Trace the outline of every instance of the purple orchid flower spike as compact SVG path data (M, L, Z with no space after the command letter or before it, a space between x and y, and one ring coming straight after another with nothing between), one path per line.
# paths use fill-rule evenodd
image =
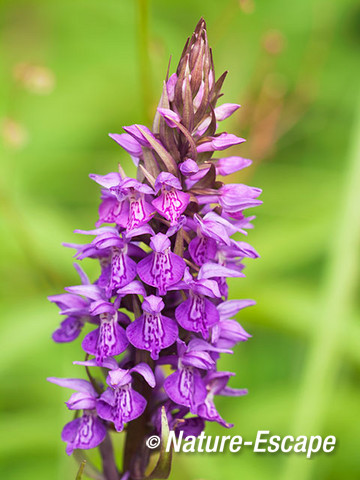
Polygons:
M48 381L63 387L72 389L77 391L70 398L66 405L71 410L83 410L83 415L73 420L65 425L62 432L61 437L63 441L67 442L66 453L70 456L74 449L91 449L97 447L105 438L107 431L105 426L96 413L96 404L98 395L91 383L82 379L75 379L48 377Z
M171 243L168 237L161 233L159 233L151 238L150 245L153 251L153 252L137 264L137 272L143 282L157 288L159 292L159 295L164 295L169 287L178 282L182 277L186 267L184 260L177 255L171 252Z
M161 314L162 309L166 306L161 298L152 295L145 298L142 305L143 313L140 317L130 324L127 328L126 333L129 340L132 345L139 349L147 350L151 352L151 357L154 361L159 358L159 352L163 349L168 347L174 343L178 337L178 328L176 322L172 319Z
M245 210L260 205L260 189L242 184L223 184L224 178L251 165L251 160L238 156L214 156L214 152L222 152L245 141L241 136L219 130L221 122L237 111L240 106L234 103L218 104L226 73L216 78L212 53L208 43L205 20L201 19L186 44L175 72L166 76L152 127L136 124L123 127L124 133L109 136L130 155L137 168L136 178L130 178L119 164L117 172L89 175L101 188L99 215L93 230L75 230L80 234L94 236L86 245L64 244L75 249L76 260L93 259L99 264L99 273L91 280L76 266L83 284L66 288L66 293L49 297L59 308L65 319L53 335L55 342L66 342L78 337L85 322L94 327L81 341L86 360L73 363L85 366L89 381L76 379L49 379L54 383L77 390L66 404L70 410L82 410L83 414L65 426L62 437L67 443L68 454L77 448L92 448L101 444L102 480L145 480L149 478L169 478L170 462L163 451L154 470L149 472L150 453L146 447L146 441L152 432L162 436L168 429L196 436L202 432L207 421L217 422L227 428L231 426L217 412L214 401L217 395L242 396L246 391L232 389L226 386L232 372L218 372L218 361L222 354L231 353L234 346L249 339L251 335L234 319L239 311L255 303L251 300L228 300L228 279L244 278L245 260L259 258L258 252L241 237L248 234L255 216L244 216ZM126 434L122 472L116 464L109 431ZM107 386L103 387L100 378L105 373ZM171 373L163 366L171 366Z

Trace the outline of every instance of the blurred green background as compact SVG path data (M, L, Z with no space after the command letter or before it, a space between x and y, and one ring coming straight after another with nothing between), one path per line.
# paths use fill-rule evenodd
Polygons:
M260 253L262 258L248 263L247 278L231 282L231 298L256 298L257 306L237 316L253 338L221 361L221 368L238 371L231 385L250 389L245 398L219 398L217 404L225 419L236 424L231 432L209 423L207 433L241 435L248 440L254 439L258 428L276 434L336 435L338 444L332 455L319 454L309 460L300 455L256 454L242 449L238 454L179 454L175 459L171 479L208 480L230 479L305 480L360 479L359 379L360 369L359 303L356 299L359 259L360 151L360 127L358 93L359 73L360 5L349 0L224 0L142 1L120 0L1 0L0 7L2 66L0 77L1 156L0 179L1 290L0 353L1 390L1 478L9 480L75 479L76 461L66 456L60 438L61 426L72 418L63 403L71 393L46 383L46 376L77 376L83 373L70 362L82 358L79 340L70 345L55 345L49 337L60 321L57 310L45 298L78 281L70 252L60 242L83 242L71 232L76 228L91 229L97 217L99 189L88 177L89 172L104 174L117 168L119 161L130 176L134 171L130 158L106 134L120 131L123 125L148 122L154 113L171 53L174 69L184 43L202 15L207 20L209 40L213 48L217 75L228 69L224 100L244 105L239 113L225 123L224 128L248 139L247 143L230 152L254 159L248 171L227 181L239 181L263 188L264 205L256 210L255 228L247 239ZM85 265L94 277L97 268L90 262Z

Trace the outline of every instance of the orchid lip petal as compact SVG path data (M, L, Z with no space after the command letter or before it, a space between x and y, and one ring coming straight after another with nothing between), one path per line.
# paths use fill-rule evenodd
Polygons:
M100 419L95 414L88 410L85 410L83 416L75 419L65 425L62 431L61 436L63 441L67 442L66 453L70 456L74 449L89 449L97 447L105 438L107 433L107 429Z

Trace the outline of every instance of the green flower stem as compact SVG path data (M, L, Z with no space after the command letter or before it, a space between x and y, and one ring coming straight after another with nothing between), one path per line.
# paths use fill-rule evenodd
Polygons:
M146 122L150 123L151 119L152 103L152 93L151 72L151 68L149 50L149 30L148 26L149 20L149 4L148 0L138 0L137 36L138 40L139 56L139 63L140 85L142 97L143 108L143 112Z
M360 218L359 214L360 194L360 111L359 107L351 142L350 162L347 173L342 205L337 218L335 217L329 234L333 241L330 246L327 269L325 273L322 295L320 299L320 308L315 309L313 324L314 333L306 362L300 391L298 408L295 414L295 423L290 433L294 435L307 434L315 435L321 433L325 415L335 390L337 376L339 372L340 351L346 338L344 333L347 329L357 280L359 261ZM288 457L282 477L283 480L295 479L308 480L312 475L313 461L308 461L298 454Z

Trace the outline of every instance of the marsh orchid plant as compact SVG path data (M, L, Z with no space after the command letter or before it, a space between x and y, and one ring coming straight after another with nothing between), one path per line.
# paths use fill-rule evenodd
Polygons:
M234 113L240 105L228 103L218 104L227 71L216 80L211 50L208 45L205 20L201 19L183 51L176 72L166 78L152 128L137 124L123 128L125 133L110 135L131 157L137 168L137 179L127 177L123 169L103 175L91 174L90 178L101 186L101 201L95 229L75 232L93 238L86 244L65 244L75 250L76 259L92 258L100 264L100 275L92 283L79 265L75 264L80 280L78 285L66 288L66 293L48 297L59 307L64 319L53 335L55 342L71 342L80 336L84 328L88 332L81 340L86 359L73 364L85 366L88 378L48 378L50 382L74 391L66 405L75 412L75 418L65 425L62 434L69 455L76 449L86 450L99 446L103 462L103 478L107 480L157 478L165 478L170 472L169 459L160 459L152 474L148 474L151 451L146 447L146 439L153 434L164 435L164 428L199 436L207 421L216 422L228 428L233 426L222 418L216 408L216 397L220 395L241 396L247 391L227 386L232 372L216 370L220 354L231 354L233 345L247 340L250 336L234 318L239 311L255 303L251 300L228 300L227 278L243 277L243 258L258 258L257 252L248 243L232 238L234 234L246 235L254 217L245 217L244 210L260 205L260 189L241 184L225 184L216 177L232 174L250 165L250 160L236 156L212 156L246 140L235 135L217 131L219 123ZM110 432L126 432L123 466L120 471L115 463Z

